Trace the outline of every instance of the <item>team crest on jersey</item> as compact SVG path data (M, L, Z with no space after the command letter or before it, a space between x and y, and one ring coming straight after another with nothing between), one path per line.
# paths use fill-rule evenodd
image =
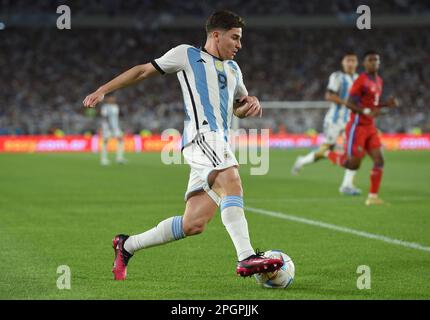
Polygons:
M222 62L220 61L215 61L215 65L217 70L221 72L225 71L224 70L224 67Z

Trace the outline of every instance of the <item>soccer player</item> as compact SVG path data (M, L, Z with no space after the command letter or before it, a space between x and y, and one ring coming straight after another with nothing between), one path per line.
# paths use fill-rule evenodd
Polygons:
M333 151L328 151L324 154L334 163L351 170L358 170L360 166L362 159L366 153L370 156L373 162L373 168L370 175L370 190L366 201L366 205L379 205L385 203L378 196L378 194L383 173L384 160L381 148L382 146L374 120L381 112L381 108L388 107L395 107L399 104L393 96L389 98L381 104L380 99L382 92L383 83L382 78L377 74L380 66L380 55L375 51L369 51L365 54L363 63L365 71L356 80L350 90L350 95L347 101L346 105L351 111L350 119L346 127L346 135L345 152L340 154Z
M253 274L275 271L284 264L280 259L269 259L259 252L255 252L251 244L245 215L241 181L238 170L238 163L228 141L228 135L233 113L238 117L261 116L262 110L258 98L249 95L243 81L241 70L234 59L241 46L243 19L234 13L227 11L218 11L209 17L206 24L207 40L202 49L183 44L172 49L159 58L145 64L136 66L120 75L85 98L84 107L93 107L103 100L104 95L121 88L140 82L156 75L175 73L179 80L184 98L185 114L182 151L185 159L191 168L188 186L185 196L186 205L183 216L174 216L161 221L157 226L143 233L131 236L120 234L115 236L113 240L115 255L113 271L115 280L125 280L128 260L140 249L145 249L201 233L220 207L222 221L235 247L238 260L236 271L240 276L249 276Z
M325 97L327 101L331 102L329 110L324 119L324 139L322 144L318 150L311 152L304 156L299 156L294 163L292 170L292 175L297 175L304 166L318 161L325 158L323 153L329 150L333 150L336 144L337 138L344 133L345 127L349 119L349 109L344 105L348 96L349 90L353 83L358 78L356 71L358 63L357 54L350 52L344 54L341 63L342 67L342 71L333 72L330 76ZM339 192L346 195L360 195L362 191L354 186L353 181L356 171L352 170L346 169L342 183L340 187Z
M102 141L101 156L101 165L109 165L110 163L108 159L107 152L107 146L109 138L113 137L117 138L117 142L116 159L117 163L125 164L124 153L124 142L123 133L119 126L119 108L116 102L116 98L114 96L110 96L106 98L106 103L102 105L101 110L102 121L101 122Z

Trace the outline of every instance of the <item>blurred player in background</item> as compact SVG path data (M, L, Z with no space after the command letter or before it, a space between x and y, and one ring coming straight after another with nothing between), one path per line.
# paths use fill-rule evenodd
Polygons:
M241 181L238 170L238 163L228 141L228 137L233 113L238 117L261 116L262 110L258 98L248 95L239 66L233 59L241 48L242 29L244 22L240 16L228 11L218 11L209 17L206 24L207 39L205 45L201 48L183 44L171 49L161 57L145 64L136 66L120 75L85 98L84 107L93 107L103 100L105 94L160 74L176 74L180 83L184 99L185 111L184 131L182 137L182 152L191 169L185 197L186 205L183 216L173 216L162 221L155 227L140 234L130 236L122 234L116 235L113 240L115 255L113 271L115 280L125 280L128 261L137 251L179 240L189 236L201 234L220 206L221 219L235 247L238 260L236 267L236 273L241 276L250 276L256 273L272 272L282 267L283 261L279 259L268 258L253 249L250 240L247 221L244 212L243 194Z
M378 196L378 194L383 173L384 160L381 148L382 146L376 126L374 118L378 116L381 112L381 108L388 107L395 107L399 104L394 97L390 97L386 102L380 103L383 85L383 80L378 74L380 63L380 55L375 51L369 51L365 54L363 63L365 72L361 73L351 88L346 105L351 111L350 119L346 127L346 134L345 153L340 154L333 151L326 151L325 156L334 163L350 170L358 170L362 160L366 153L372 158L373 166L370 176L370 190L366 201L366 205L379 205L385 203Z
M314 163L324 158L324 153L328 150L333 150L336 145L337 138L344 133L345 127L349 119L349 110L345 105L351 86L358 76L356 72L358 64L357 54L350 52L344 54L341 63L342 67L342 71L333 72L330 76L325 97L327 101L331 102L329 110L324 119L324 138L323 143L318 150L310 152L305 156L299 156L296 160L292 169L292 174L297 175L302 168L308 164ZM354 186L353 181L356 171L347 169L346 168L342 184L339 190L342 194L351 195L360 195L362 191Z
M101 107L100 113L102 118L101 125L102 140L101 155L101 165L109 165L110 163L108 159L107 146L109 139L113 137L117 139L116 162L122 164L124 164L126 161L124 157L124 142L123 133L119 126L119 109L118 105L114 96L110 96L106 98L106 102Z

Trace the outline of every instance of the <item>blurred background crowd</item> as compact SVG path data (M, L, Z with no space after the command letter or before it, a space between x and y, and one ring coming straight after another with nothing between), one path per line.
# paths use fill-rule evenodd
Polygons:
M218 0L214 1L200 0L177 1L173 0L129 0L125 1L111 0L45 0L41 1L15 0L0 0L0 9L11 12L20 12L45 13L52 8L63 4L70 5L79 15L98 14L120 15L127 14L136 15L140 17L167 15L182 15L207 16L211 14L213 10L228 8L245 16L260 15L267 15L285 13L293 15L343 14L351 14L360 5L365 4L371 7L374 14L402 14L406 12L416 14L423 14L430 12L430 3L425 0L369 0L365 1L359 0L326 0L322 1L314 0L298 1L288 0L284 1L274 0Z
M143 25L139 28L75 28L65 31L49 28L28 28L10 27L0 32L0 134L47 134L59 129L66 134L79 134L98 131L98 116L93 110L82 110L82 100L97 87L128 68L152 60L178 44L187 43L198 47L204 45L205 35L204 28L147 28ZM354 51L361 57L366 50L374 49L380 52L382 61L381 74L384 80L385 96L394 95L400 99L401 107L378 119L380 129L385 132L410 132L418 129L423 132L430 132L430 26L379 27L365 32L352 27L261 28L250 26L243 32L243 48L237 58L250 94L258 96L261 101L323 101L329 75L340 68L340 60L345 51ZM294 15L335 14L354 13L360 1L275 1L268 1L263 5L258 1L220 0L215 6L203 1L116 1L112 0L86 1L24 1L0 0L0 17L28 12L42 14L61 4L71 3L72 14L83 15L140 15L145 18L165 15L189 15L201 17L203 21L216 8L227 7L244 16L263 15L268 19L280 12ZM122 90L116 94L121 111L123 129L130 134L147 130L157 134L167 128L182 129L183 105L179 85L174 75L154 78L135 87ZM274 131L302 133L312 129L321 131L325 109L290 109L286 110L267 110L262 120L247 123L248 126L270 128ZM430 13L430 1L394 0L390 1L368 1L374 13L398 14L408 12L423 14Z

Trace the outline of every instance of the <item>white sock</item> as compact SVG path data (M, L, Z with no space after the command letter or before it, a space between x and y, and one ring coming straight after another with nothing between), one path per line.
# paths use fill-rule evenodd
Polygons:
M221 218L224 225L232 240L237 252L238 260L240 261L256 253L255 252L251 245L250 240L248 229L248 224L244 214L243 205L243 198L240 196L225 196L221 202Z
M155 246L167 243L175 240L179 240L185 237L182 226L182 216L175 216L162 221L155 227L141 234L135 235L129 237L124 244L124 249L131 254L138 250Z
M302 166L315 162L315 152L313 151L304 156L300 159L300 165Z
M121 161L124 160L124 140L123 138L119 138L118 140L117 149L116 159L117 161Z
M355 174L356 174L357 170L355 170L345 169L344 178L343 177L342 187L351 187L353 186L353 182Z
M107 142L104 138L102 141L101 152L101 160L104 161L108 161L107 154Z

